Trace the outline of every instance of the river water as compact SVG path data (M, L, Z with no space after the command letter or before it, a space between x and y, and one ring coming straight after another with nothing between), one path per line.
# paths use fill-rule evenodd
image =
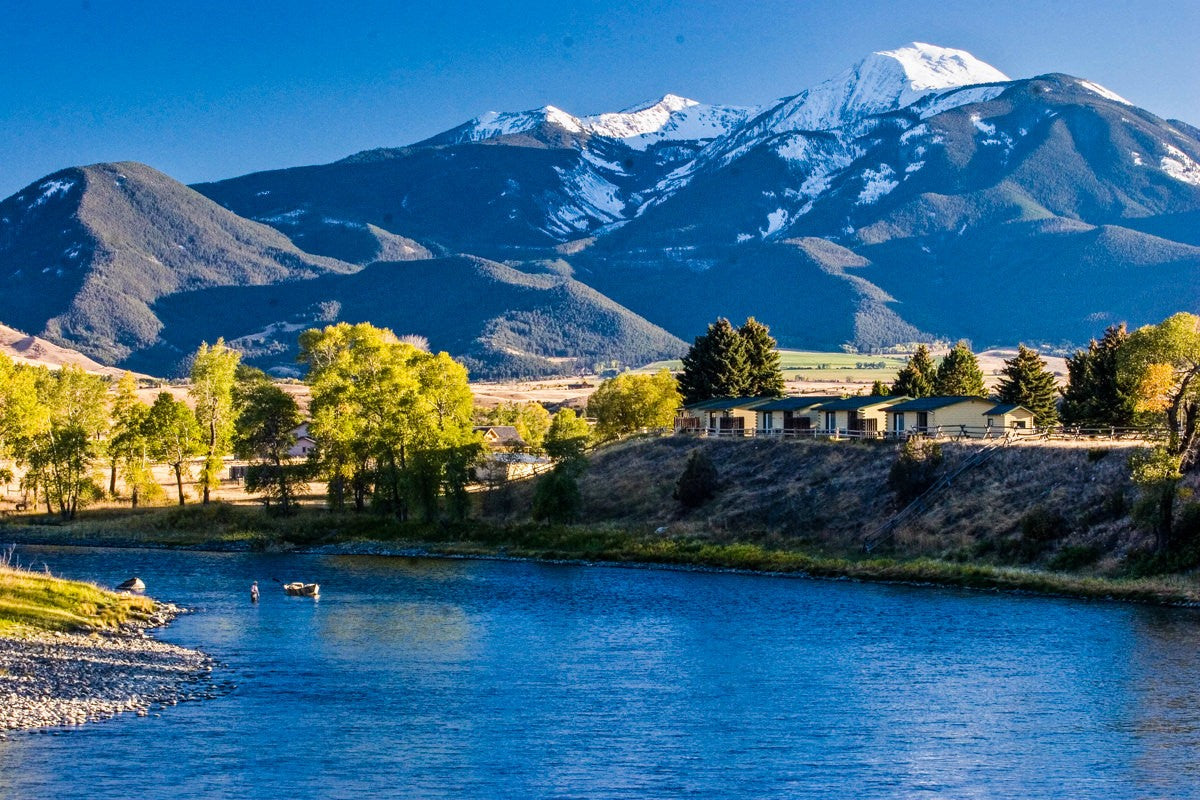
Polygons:
M195 608L159 635L168 641L209 651L236 688L222 697L52 734L20 734L0 743L0 798L240 798L245 797L412 798L1200 798L1200 614L1186 611L939 589L758 576L513 562L25 547L17 555L62 575L113 585L136 573L154 596ZM285 597L271 579L320 581L320 601ZM264 589L260 605L247 602L252 579Z

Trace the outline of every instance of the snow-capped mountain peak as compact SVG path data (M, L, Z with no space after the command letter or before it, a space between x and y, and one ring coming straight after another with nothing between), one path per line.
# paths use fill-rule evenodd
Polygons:
M636 105L621 112L605 113L583 118L582 122L593 135L619 139L635 149L643 150L658 140L686 141L710 140L724 135L747 119L755 112L754 108L709 105L674 94L666 94L661 99Z
M768 131L777 133L792 130L831 130L866 116L904 108L929 95L954 88L984 83L1009 82L1008 76L964 51L915 42L895 50L874 52L841 73L781 103L771 114L767 123Z

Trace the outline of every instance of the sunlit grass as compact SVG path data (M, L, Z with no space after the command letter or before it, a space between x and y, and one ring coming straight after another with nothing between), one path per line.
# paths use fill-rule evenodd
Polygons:
M57 631L82 631L114 628L127 622L145 618L153 611L154 603L150 598L117 594L88 583L60 579L47 574L22 569L9 565L0 565L0 635L11 635L35 629Z

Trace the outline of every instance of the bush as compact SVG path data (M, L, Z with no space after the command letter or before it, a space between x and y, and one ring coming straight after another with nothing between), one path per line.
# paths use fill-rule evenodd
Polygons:
M1069 525L1060 512L1038 504L1020 519L1021 534L1017 554L1023 561L1032 561L1042 554L1051 543L1066 536L1069 532Z
M550 472L540 478L534 492L532 514L533 518L540 522L565 523L572 522L578 517L582 502L575 469L561 463Z
M673 495L685 509L692 509L701 506L715 495L719 485L719 477L714 464L704 451L698 448L690 453L686 466L678 481Z
M1073 571L1094 564L1101 556L1103 552L1100 547L1093 545L1086 546L1072 546L1064 547L1047 562L1047 567L1052 570L1061 571Z
M930 488L937 479L937 473L943 461L943 455L941 445L923 437L910 437L901 445L898 458L891 468L888 478L888 486L896 495L901 504L908 504Z

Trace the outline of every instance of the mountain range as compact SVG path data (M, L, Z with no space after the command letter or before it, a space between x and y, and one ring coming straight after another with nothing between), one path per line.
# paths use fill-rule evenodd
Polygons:
M760 106L712 106L672 94L620 111L579 117L553 106L522 112L490 112L414 145L365 151L330 164L269 171L187 187L146 166L129 162L64 169L0 202L0 321L112 364L170 375L200 340L225 335L257 365L290 375L297 329L337 320L377 322L467 359L477 377L550 374L614 359L630 364L675 355L717 315L765 320L783 346L874 351L926 340L968 338L979 347L1022 342L1061 349L1084 343L1114 321L1145 324L1179 310L1200 311L1200 131L1182 121L1160 119L1094 82L1058 73L1015 80L963 51L915 43L872 54L822 84Z

